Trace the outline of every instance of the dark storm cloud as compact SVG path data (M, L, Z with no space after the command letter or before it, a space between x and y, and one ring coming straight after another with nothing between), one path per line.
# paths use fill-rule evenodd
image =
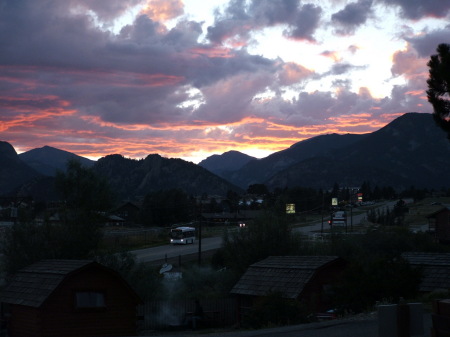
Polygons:
M351 72L359 70L363 70L367 68L367 66L359 66L344 62L337 62L331 66L330 70L323 73L312 76L316 79L320 79L329 76L337 76L351 73Z
M249 7L249 11L254 19L259 25L264 26L266 25L271 26L278 24L283 23L293 22L296 14L298 10L299 0L272 1L274 0L253 0Z
M214 25L209 27L207 37L212 43L220 43L227 39L237 37L241 39L247 40L251 30L256 30L281 24L286 24L288 27L284 33L286 37L304 40L314 41L314 34L319 25L322 12L322 8L311 4L301 4L301 2L292 0L273 1L267 0L253 0L248 6L245 1L236 0L230 2L223 12L216 12L215 21Z
M345 8L338 12L332 15L331 19L333 24L336 25L336 32L339 34L346 35L354 33L355 30L366 22L371 13L372 0L360 0L360 1L348 4Z
M447 28L442 30L436 30L423 35L411 38L405 38L415 49L420 57L428 58L431 54L436 54L436 49L438 45L442 43L446 43L450 44L450 26L447 26Z
M5 64L16 64L55 67L61 66L92 67L102 59L94 53L93 46L99 51L99 47L107 41L109 35L97 29L92 29L93 23L89 17L80 15L69 15L69 2L44 0L40 1L13 1L9 0L4 2L3 6L0 11L0 44L2 48L0 55L0 63Z
M311 4L307 4L302 6L296 14L294 21L290 23L290 27L285 32L285 36L296 39L314 41L314 31L318 28L321 16L322 10L320 7L315 6Z
M350 79L335 79L337 80L333 80L332 83L333 87L338 88L345 88L350 90L351 86L352 83Z
M220 43L224 40L230 37L235 35L242 34L246 35L248 32L243 29L243 25L251 19L246 12L245 4L245 0L231 0L228 4L223 13L217 10L215 14L215 25L207 28L207 37L211 42L216 43Z
M143 0L68 0L70 1L64 0L70 3L72 7L80 6L93 11L97 16L101 20L110 20L116 18L121 15L125 13L126 10L129 10L130 7L140 4Z
M341 75L347 73L354 70L361 70L367 68L364 66L356 66L351 64L345 63L337 63L332 66L331 71L327 74L334 75Z
M401 11L401 15L405 18L413 20L418 20L425 17L430 17L445 18L448 14L450 10L450 1L444 0L378 0L382 3L389 5L399 6Z
M141 14L132 24L123 28L117 36L103 30L87 15L79 10L90 4L92 10L100 11L102 2L46 0L39 1L9 0L3 2L0 12L0 44L2 48L0 63L5 66L32 67L28 78L40 85L29 84L28 89L36 93L57 95L62 99L71 103L79 112L92 116L98 116L104 121L124 124L178 122L187 121L186 110L178 105L189 98L186 92L192 87L201 88L232 77L240 73L256 72L263 70L272 74L275 70L274 62L259 56L250 55L244 51L226 51L196 42L202 33L201 24L190 21L180 21L173 29L166 31L160 24ZM101 10L102 17L113 17L122 14L121 1L111 1Z

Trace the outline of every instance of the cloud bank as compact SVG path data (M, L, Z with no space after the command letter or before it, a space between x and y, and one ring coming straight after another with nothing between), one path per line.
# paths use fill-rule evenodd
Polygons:
M209 22L186 11L188 1L100 0L0 0L0 127L2 138L20 151L48 145L90 157L98 157L113 153L139 158L152 153L198 161L209 155L234 149L251 154L268 154L288 147L298 141L325 133L371 133L405 112L432 112L425 96L427 72L426 62L439 43L448 42L450 29L445 22L449 15L450 3L445 1L369 0L343 1L325 7L321 1L234 0L218 4ZM384 80L374 81L368 72L373 70L379 59L366 57L363 62L355 58L365 52L358 38L383 25L384 12L397 20L390 25L396 29L383 31L387 42L395 40L397 48L390 50L388 64L380 68L388 74ZM389 89L385 96L373 95L374 84ZM282 42L290 47L273 57L274 46ZM254 52L263 44L269 47L267 52Z

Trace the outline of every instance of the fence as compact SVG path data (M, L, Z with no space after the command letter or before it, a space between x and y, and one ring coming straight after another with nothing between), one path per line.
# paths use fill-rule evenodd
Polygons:
M139 329L145 331L154 330L181 329L187 327L190 318L195 308L195 304L194 300L176 300L170 301L166 300L147 302L139 307L138 315L140 316L140 325ZM237 323L237 304L235 299L231 298L226 299L211 299L199 300L204 312L204 318L202 325L210 328L229 327Z

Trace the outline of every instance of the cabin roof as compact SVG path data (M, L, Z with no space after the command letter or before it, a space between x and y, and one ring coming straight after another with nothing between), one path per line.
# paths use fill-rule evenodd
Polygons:
M435 211L431 213L426 216L428 218L433 218L437 215L443 212L449 212L450 210L450 206L448 205L443 205L442 207Z
M36 307L40 307L56 288L58 288L65 278L71 274L92 265L103 267L96 262L89 260L43 260L34 264L24 268L17 272L10 282L2 292L0 298L3 303L17 304L27 306Z
M435 253L413 252L409 252L401 254L412 266L421 268L423 272L419 290L423 292L429 292L437 290L446 290L450 289L450 253Z
M340 259L336 256L271 256L266 259L251 265L236 284L231 291L231 294L257 296L265 296L270 293L281 293L283 297L295 299L299 297L307 284L318 270Z

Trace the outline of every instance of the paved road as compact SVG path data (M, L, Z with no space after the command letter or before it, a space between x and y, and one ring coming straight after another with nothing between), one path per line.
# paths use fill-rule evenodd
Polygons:
M188 255L198 254L198 241L192 245L167 245L131 251L135 255L138 262L144 262L144 263L165 261L165 259L172 259ZM211 238L206 238L202 239L202 252L208 252L220 248L222 241L222 237L215 237ZM319 235L322 228L322 221L304 226L296 227L294 231L307 235L313 235L319 233ZM347 225L349 230L352 225L355 226L360 224L363 219L367 216L366 212L362 213L358 213L355 211L350 219L350 212L348 212L348 221ZM386 204L380 205L380 208L391 207L397 202L393 201ZM328 221L324 219L323 228L325 230L329 229Z
M199 247L198 239L196 243L187 245L171 245L171 244L162 246L131 251L131 253L135 255L138 262L145 262L145 263L158 261L162 261L166 259L171 259L193 254L198 254ZM222 237L215 237L211 238L203 238L201 244L202 252L218 249L221 245L222 241Z
M146 336L182 337L192 337L196 336L209 337L277 337L281 336L286 337L367 337L378 337L378 323L376 319L371 320L349 321L341 321L339 320L331 322L305 324L275 328L246 331L221 332L209 333L205 333L205 331L187 331L174 333L166 332L154 332Z
M322 221L314 223L304 226L296 227L295 231L306 235L310 235L319 234L322 230L326 231L330 229L328 222L329 216ZM361 224L367 217L368 211L360 212L360 208L354 208L353 211L347 209L347 228L350 232L352 226L357 226ZM380 204L374 206L380 210L387 208L392 209L398 200ZM343 227L341 224L339 227Z
M240 331L226 332L206 333L201 330L197 332L189 331L175 333L165 332L155 332L149 336L180 337L191 337L195 336L210 337L277 337L281 336L286 337L373 337L379 337L379 324L376 314L371 317L357 319L353 318L336 320L332 321L306 324L267 329L254 330L250 331ZM415 335L415 337L424 337L429 336L431 325L432 327L431 316L429 313L424 313L423 320L423 334L419 335Z

